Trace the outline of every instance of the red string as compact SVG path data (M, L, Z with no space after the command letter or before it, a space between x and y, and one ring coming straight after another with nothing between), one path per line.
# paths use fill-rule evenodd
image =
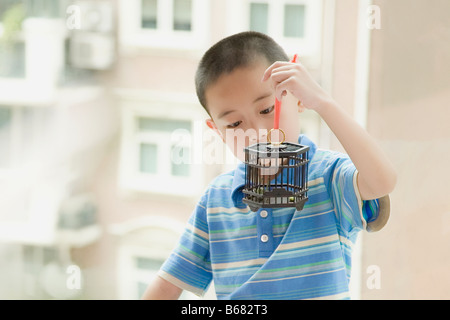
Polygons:
M280 101L276 98L275 97L274 115L274 123L273 128L275 129L279 129L279 124L281 105L281 101ZM291 61L292 63L296 63L297 61L297 55L296 53Z

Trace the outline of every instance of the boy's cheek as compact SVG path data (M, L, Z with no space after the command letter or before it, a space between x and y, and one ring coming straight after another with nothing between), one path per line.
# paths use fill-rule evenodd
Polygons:
M245 161L245 154L244 150L245 146L244 144L238 142L237 139L233 139L230 143L230 140L225 141L225 143L230 150L236 158L243 162Z

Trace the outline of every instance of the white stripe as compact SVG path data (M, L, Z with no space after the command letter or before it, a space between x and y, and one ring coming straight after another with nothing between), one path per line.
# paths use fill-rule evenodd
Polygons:
M261 280L248 281L247 283L252 283L269 282L285 280L300 278L313 276L331 273L338 272L344 270L345 270L344 266L343 268L335 269L328 271L321 272L309 274L294 276L282 278L269 279Z
M197 235L206 240L209 240L209 234L199 229L188 223L186 227L186 229L196 235Z
M232 268L249 267L263 265L267 260L267 258L261 258L257 259L247 260L226 263L222 263L212 264L212 266L213 270L217 270L224 269Z
M223 213L224 214L231 214L239 212L242 213L248 213L250 212L249 208L241 208L243 209L232 207L233 208L217 207L213 207L211 208L207 208L207 214Z
M334 234L326 237L324 237L312 239L296 242L285 244L280 244L277 249L277 251L289 250L314 245L325 243L338 240L338 234Z
M184 290L190 291L200 297L204 295L205 291L199 288L190 285L182 281L168 273L162 270L159 270L157 274L160 277L178 287Z
M301 214L297 217L292 219L291 221L302 219L304 219L318 216L330 213L330 212L334 212L333 208L332 210L330 210L323 212L318 213L310 215L303 215Z
M256 238L256 236L247 236L249 237L235 238L228 239L222 240L210 240L210 243L215 243L226 242L242 240L254 238Z
M211 273L212 271L201 266L183 257L177 253L175 252L172 253L181 259L201 269L207 272Z
M340 242L346 245L352 249L353 249L354 243L349 240L348 238L341 236L339 236L339 238Z
M321 183L323 183L324 180L323 177L318 178L313 180L308 180L308 187L311 187L317 185Z

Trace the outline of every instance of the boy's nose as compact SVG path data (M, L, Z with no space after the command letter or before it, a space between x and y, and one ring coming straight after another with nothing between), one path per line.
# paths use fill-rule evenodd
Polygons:
M267 142L268 129L266 128L266 124L263 122L259 121L255 119L251 119L248 123L248 125L246 129L246 135L250 144L261 143Z
M267 129L259 129L258 133L259 135L259 142L267 142L267 131L268 133Z
M249 136L249 140L250 144L260 143L267 142L267 129L259 129L253 132L255 133Z

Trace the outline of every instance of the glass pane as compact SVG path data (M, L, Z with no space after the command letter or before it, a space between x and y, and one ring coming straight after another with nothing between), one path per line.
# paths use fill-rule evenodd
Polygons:
M1 132L6 129L6 127L10 124L11 118L11 109L7 107L4 107L0 106L0 132Z
M139 281L137 284L137 295L139 298L142 297L146 290L149 284L148 282L143 282ZM150 279L149 280L150 282Z
M163 262L164 261L158 260L157 260L145 257L136 257L135 260L136 266L138 269L149 270L159 270Z
M251 3L250 6L250 30L265 33L269 32L268 31L268 4L266 3Z
M142 143L141 145L140 143L140 157L139 162L140 172L145 173L155 174L157 171L157 146L153 144Z
M284 36L287 37L303 38L305 30L305 5L285 5L284 16Z
M24 0L26 7L28 16L37 17L53 18L60 17L61 10L59 5L62 5L65 11L65 7L61 0Z
M172 158L171 165L171 174L174 176L186 177L190 175L190 147L182 147L177 145L173 145L171 151Z
M141 24L142 28L151 29L156 29L157 27L157 0L142 0L142 11Z
M11 146L10 125L11 121L12 113L10 108L0 106L0 167L4 167L9 165L9 162Z
M0 0L0 21L4 24L6 20L8 24L11 23L15 24L17 22L20 24L25 15L26 7L23 2L23 0ZM19 26L15 26L10 24L7 28L10 27L21 27Z
M192 0L174 0L173 13L173 30L179 30L190 31L192 28Z
M11 78L25 78L25 45L23 42L11 41L13 42L5 41L6 42L0 41L0 77Z
M191 131L191 121L179 120L164 119L150 118L140 117L137 119L138 123L138 127L139 131L157 131L168 132L170 133L178 129L185 129Z

